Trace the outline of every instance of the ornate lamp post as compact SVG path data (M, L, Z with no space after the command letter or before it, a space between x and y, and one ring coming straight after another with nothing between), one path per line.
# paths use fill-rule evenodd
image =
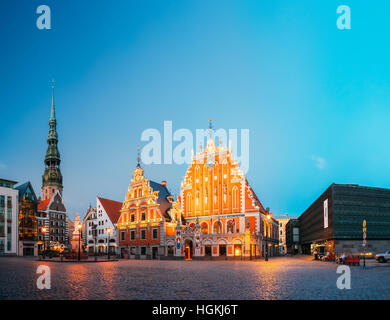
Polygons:
M269 234L267 231L266 242L266 252L265 261L268 261L268 240ZM267 214L266 216L267 220L270 220L271 218L271 213L270 215L269 210L267 210Z
M80 261L81 253L81 244L80 246L81 238L81 234L82 224L80 224L77 226L79 233L78 249L78 261Z
M46 242L45 237L47 230L47 228L46 227L42 227L41 229L41 233L42 232L44 236L43 237L43 252L42 257L44 260L44 256L46 248Z
M107 245L108 255L108 261L110 258L110 235L112 230L111 228L107 228L106 230L108 235L108 239L107 243L108 247Z
M97 246L98 248L97 241L97 225L94 223L93 222L92 231L94 239L94 258L96 262L97 260Z

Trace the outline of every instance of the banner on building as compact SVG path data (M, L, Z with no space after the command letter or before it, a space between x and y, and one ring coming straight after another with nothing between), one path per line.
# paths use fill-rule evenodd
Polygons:
M324 202L324 228L328 228L328 200L327 198Z

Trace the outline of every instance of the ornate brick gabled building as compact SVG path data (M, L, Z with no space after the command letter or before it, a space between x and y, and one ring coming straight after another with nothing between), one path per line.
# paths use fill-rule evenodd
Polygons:
M169 211L172 206L172 198L164 182L160 184L149 180L144 176L144 172L139 163L133 173L133 178L129 185L125 200L122 205L121 214L117 224L117 228L119 233L119 243L121 256L125 258L155 258L159 256L174 255L173 241L170 246L166 246L166 238L175 234L176 223L172 221Z
M210 123L209 134L206 147L197 154L192 157L192 162L186 173L181 185L180 201L181 205L181 213L186 222L186 226L177 226L176 243L176 256L184 256L189 260L193 257L218 256L228 257L239 256L259 256L264 254L268 244L270 256L276 254L275 248L278 242L278 224L272 217L266 218L268 214L252 189L240 167L232 155L231 149L216 145L213 136L213 130Z

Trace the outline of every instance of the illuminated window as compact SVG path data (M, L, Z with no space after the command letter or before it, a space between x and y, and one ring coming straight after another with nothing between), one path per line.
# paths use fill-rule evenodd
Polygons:
M234 233L234 226L235 224L233 220L229 220L231 221L228 221L227 226L227 232L230 233Z
M191 194L192 193L188 192L186 198L186 208L187 206L186 211L189 213L191 213L192 203L192 199Z
M219 234L222 233L222 226L220 222L218 221L214 223L214 225L213 230L215 234Z
M232 192L233 209L238 209L238 188L235 186L234 185Z
M205 222L204 221L201 225L201 233L204 234L208 234L208 224Z
M156 228L152 229L152 239L154 239L154 240L158 239L158 230L159 229Z

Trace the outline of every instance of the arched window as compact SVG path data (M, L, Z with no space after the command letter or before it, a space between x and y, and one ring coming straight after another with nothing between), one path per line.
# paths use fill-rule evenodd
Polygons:
M207 204L208 200L208 191L206 186L204 193L205 195L205 204Z
M216 234L218 234L222 233L222 226L220 222L218 221L217 220L214 224L213 228L213 232Z
M235 224L234 220L230 220L229 222L228 220L227 227L227 233L234 233L234 228Z
M196 209L199 209L199 204L200 192L198 188L196 191Z
M233 209L238 209L238 205L239 201L238 196L238 190L237 186L234 186L232 192Z
M225 183L223 186L223 194L224 204L226 204L227 198L227 187Z
M195 178L198 179L200 175L200 170L199 166L196 166L195 173Z
M218 189L216 185L214 188L214 201L215 205L217 203L218 193Z
M196 224L192 223L188 226L194 231L195 229L195 225Z
M138 193L136 188L134 191L134 198L137 198L138 197Z
M192 197L190 192L188 192L186 198L186 211L189 213L191 213L192 209Z
M140 188L139 191L139 197L142 197L142 188Z
M201 225L201 233L204 234L208 234L208 224L205 222L204 221Z

